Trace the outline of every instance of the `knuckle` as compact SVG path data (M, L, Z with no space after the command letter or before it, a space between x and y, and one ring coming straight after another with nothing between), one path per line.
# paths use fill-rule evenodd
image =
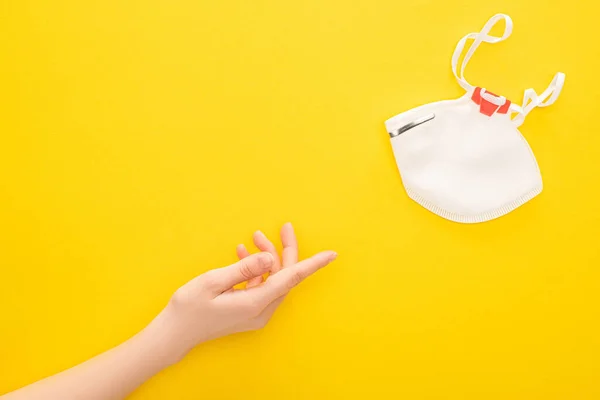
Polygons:
M204 273L199 279L200 284L204 287L211 287L215 285L217 281L217 277L216 277L214 272L213 271L209 271L209 272Z
M292 273L288 282L288 288L291 289L295 287L301 283L303 279L303 277L301 273L297 271Z
M252 278L253 276L252 269L250 265L246 259L242 259L244 260L241 260L239 266L239 270L244 279L248 280Z

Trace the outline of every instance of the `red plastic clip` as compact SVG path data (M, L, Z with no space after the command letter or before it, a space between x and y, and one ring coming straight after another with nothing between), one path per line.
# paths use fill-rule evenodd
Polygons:
M508 99L501 107L487 100L481 96L481 87L476 87L473 93L472 99L476 104L480 105L480 112L485 115L491 116L495 113L503 114L507 114L511 103ZM487 93L494 96L499 97L493 93L486 91Z

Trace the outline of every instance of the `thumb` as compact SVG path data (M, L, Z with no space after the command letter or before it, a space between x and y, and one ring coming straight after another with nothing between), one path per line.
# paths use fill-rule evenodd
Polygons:
M269 272L274 263L273 257L270 253L260 252L242 259L232 265L211 271L211 280L216 291L222 292L240 283L244 282L268 272Z

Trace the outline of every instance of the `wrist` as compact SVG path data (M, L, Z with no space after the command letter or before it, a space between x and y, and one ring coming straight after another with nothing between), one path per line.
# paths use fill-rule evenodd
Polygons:
M185 341L176 320L173 316L168 306L160 312L150 324L139 333L140 339L148 343L150 347L148 351L152 352L163 365L163 367L167 367L176 363L185 357L191 348Z

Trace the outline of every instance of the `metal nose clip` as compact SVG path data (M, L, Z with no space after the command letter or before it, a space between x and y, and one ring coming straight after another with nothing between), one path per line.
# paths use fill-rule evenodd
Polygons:
M431 113L433 114L430 114L415 120L401 127L393 132L389 132L390 138L393 138L400 135L405 132L413 128L431 120L435 118L435 114Z

